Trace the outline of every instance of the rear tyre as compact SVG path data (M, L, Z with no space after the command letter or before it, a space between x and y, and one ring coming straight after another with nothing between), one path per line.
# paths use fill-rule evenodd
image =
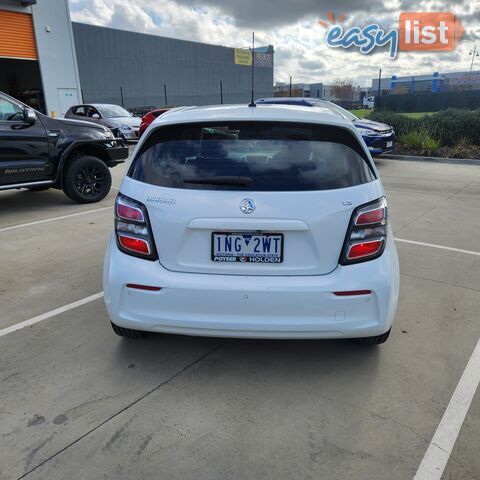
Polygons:
M388 331L381 335L377 336L370 337L356 338L352 339L354 342L359 344L366 345L377 345L385 343L389 337L391 330L390 328Z
M145 332L126 328L120 327L112 322L111 321L111 325L113 330L117 335L125 338L136 339L144 337L146 334Z
M72 200L79 203L91 203L100 201L106 197L110 190L111 186L111 175L109 169L105 163L96 157L82 155L74 158L68 165L64 176L63 187L64 193Z

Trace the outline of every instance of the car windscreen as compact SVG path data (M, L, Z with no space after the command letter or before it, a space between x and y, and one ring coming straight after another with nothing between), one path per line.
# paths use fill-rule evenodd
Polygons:
M353 114L347 110L335 104L331 103L329 107L333 110L337 112L344 118L348 120L353 121L358 120L358 117Z
M131 178L148 184L175 188L198 189L265 191L293 191L338 189L367 183L375 178L364 150L351 132L343 128L325 125L277 122L211 122L172 125L161 127L152 132L140 149L133 161L128 173Z
M108 118L128 117L132 117L133 115L122 107L115 105L102 105L96 107L100 112L103 117Z
M332 102L319 99L315 98L308 98L308 102L313 106L321 107L329 109L333 111L345 119L352 121L358 120L358 117L349 111L338 105Z

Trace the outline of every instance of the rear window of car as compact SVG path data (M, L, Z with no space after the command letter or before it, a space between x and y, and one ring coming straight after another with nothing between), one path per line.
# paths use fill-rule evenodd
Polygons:
M174 188L220 190L278 191L328 190L349 187L369 182L375 178L365 153L356 139L348 130L334 126L276 122L210 122L171 125L158 128L147 139L134 159L127 175L134 179L148 184Z

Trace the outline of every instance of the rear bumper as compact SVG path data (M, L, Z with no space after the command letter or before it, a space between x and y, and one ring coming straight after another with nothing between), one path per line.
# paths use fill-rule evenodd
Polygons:
M182 273L169 271L162 267L159 262L152 262L125 255L118 250L113 237L109 240L104 267L104 287L106 307L112 322L122 327L146 331L205 336L248 338L349 338L380 335L390 328L395 314L398 298L399 280L398 259L393 240L390 234L384 254L378 259L372 261L345 267L340 266L328 275L312 276L242 276ZM368 289L373 292L369 295L345 297L333 295L335 291L360 290ZM127 288L128 283L162 287L161 291L149 291Z

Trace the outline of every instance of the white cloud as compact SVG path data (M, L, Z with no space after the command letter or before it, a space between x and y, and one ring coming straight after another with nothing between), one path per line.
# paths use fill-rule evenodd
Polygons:
M377 77L379 68L383 69L384 76L468 70L470 58L468 52L480 35L479 0L459 1L454 4L441 0L396 0L387 3L375 2L376 10L359 11L351 13L347 18L347 25L364 25L373 20L387 27L396 26L400 10L441 11L449 10L463 18L467 33L455 52L442 53L436 52L413 53L401 52L396 60L390 60L385 50L368 56L352 51L340 51L328 48L324 42L325 29L318 24L318 20L325 19L325 5L316 13L316 2L305 0L299 3L289 1L284 4L290 6L290 22L286 21L288 11L276 16L277 24L272 26L270 21L263 26L258 13L250 7L256 3L249 0L246 14L240 19L233 16L236 12L233 7L217 0L209 0L201 3L195 0L139 0L127 3L122 0L70 0L71 14L74 21L153 34L170 37L236 47L247 47L250 42L252 29L245 26L248 22L248 15L255 15L255 32L258 45L274 44L275 50L275 81L287 81L290 75L298 82L332 82L338 79L350 78L360 85L369 85L371 78ZM351 0L341 0L329 3L338 5L338 14L352 7ZM264 0L271 8L275 8L275 2ZM264 1L255 0L257 4Z

